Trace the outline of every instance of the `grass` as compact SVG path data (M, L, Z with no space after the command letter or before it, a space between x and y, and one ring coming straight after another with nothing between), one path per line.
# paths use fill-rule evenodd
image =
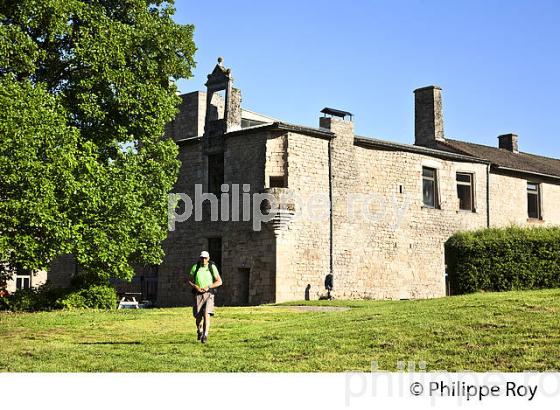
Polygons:
M382 370L397 371L398 361L425 361L427 371L557 371L560 367L560 289L550 290L477 294L427 300L405 301L315 301L256 307L218 307L207 345L198 343L190 308L100 311L61 311L19 314L0 312L0 371L7 372L268 372L335 372L355 370L369 371L374 360ZM304 311L289 306L298 304L351 307L344 311Z

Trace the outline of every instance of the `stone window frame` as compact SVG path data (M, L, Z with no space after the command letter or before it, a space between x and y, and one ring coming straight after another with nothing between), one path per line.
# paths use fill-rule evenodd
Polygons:
M461 185L466 185L465 183L457 180L458 175L461 174L465 175L469 175L471 179L470 183L471 191L471 209L464 209L460 208L460 200L458 205L459 207L459 211L471 212L475 213L477 211L476 180L476 175L473 171L461 170L457 170L455 174L456 176L455 180L456 186Z
M542 194L541 183L532 181L527 179L527 187L526 191L527 195L527 206L528 220L537 221L542 220ZM537 217L531 216L529 206L529 195L536 195L537 199ZM537 188L530 191L530 185L533 185Z
M430 209L441 209L441 200L439 178L439 169L431 164L422 164L422 170L421 174L422 180L422 188L421 192L422 200L422 207ZM424 170L429 170L433 171L433 179L434 189L433 187L434 204L433 206L424 202L424 196L423 192L424 188L424 182L426 177L424 175Z

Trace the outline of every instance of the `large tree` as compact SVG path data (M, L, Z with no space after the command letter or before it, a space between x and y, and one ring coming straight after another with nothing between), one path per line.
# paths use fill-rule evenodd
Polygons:
M178 169L177 148L174 142L164 137L164 125L173 119L179 102L173 80L190 77L194 62L193 26L174 23L173 1L126 0L0 0L0 265L25 270L45 269L53 258L64 253L72 253L83 270L100 277L132 278L134 265L140 263L158 263L163 255L161 244L166 235L167 219L167 195L176 180Z

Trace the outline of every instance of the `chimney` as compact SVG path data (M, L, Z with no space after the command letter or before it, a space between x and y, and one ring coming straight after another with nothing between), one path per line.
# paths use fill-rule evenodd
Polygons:
M336 138L335 145L347 146L348 147L353 147L354 141L354 125L352 121L353 115L352 113L332 108L325 107L321 112L324 116L320 118L319 124L320 128L327 129L334 133Z
M518 146L518 135L513 133L508 133L510 134L506 134L498 136L499 142L499 147L500 149L504 149L514 153L519 153Z
M443 115L442 108L441 87L433 85L414 90L415 98L415 145L430 147L435 146L437 141L445 141L444 134Z

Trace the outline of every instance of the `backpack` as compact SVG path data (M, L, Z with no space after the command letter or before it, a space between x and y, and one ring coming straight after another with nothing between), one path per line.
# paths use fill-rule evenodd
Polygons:
M196 276L198 272L199 269L201 268L202 264L199 260L197 263L193 278L193 283L196 283ZM215 273L214 268L215 265L213 261L209 261L208 266L208 268L213 278ZM209 292L215 295L217 294L217 289L215 288L211 288L213 289L209 289ZM197 293L194 287L191 291L194 296Z

